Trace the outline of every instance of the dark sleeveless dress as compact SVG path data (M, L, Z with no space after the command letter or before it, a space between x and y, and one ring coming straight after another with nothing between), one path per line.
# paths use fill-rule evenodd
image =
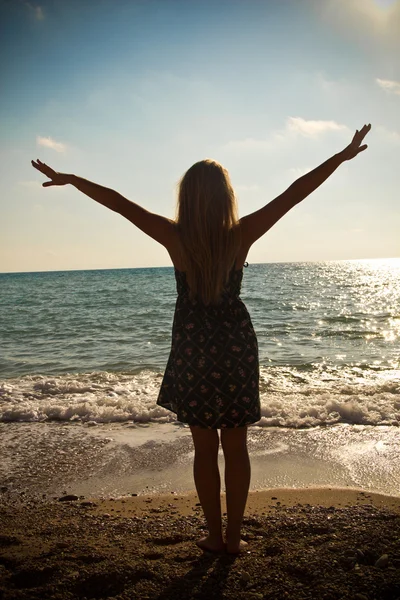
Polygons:
M230 428L243 426L260 421L258 344L249 313L239 296L244 269L237 270L233 269L223 294L221 305L208 307L202 303L190 301L185 273L175 269L178 296L173 321L171 350L156 404L177 414L177 421L209 429Z

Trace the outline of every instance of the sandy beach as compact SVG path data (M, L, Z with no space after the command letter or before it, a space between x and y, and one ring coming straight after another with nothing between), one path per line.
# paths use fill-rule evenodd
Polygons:
M193 446L188 429L175 425L143 426L131 424L75 425L51 423L13 423L0 425L1 460L0 465L0 600L92 599L131 600L190 598L219 599L255 599L398 600L400 596L400 509L398 453L400 432L394 427L341 427L304 430L249 428L249 449L252 465L252 478L241 535L249 545L241 556L203 552L194 542L206 534L206 524L193 483ZM220 455L223 522L226 526L226 508L223 475L223 459Z
M184 495L173 494L128 496L110 499L86 498L43 500L16 496L2 488L0 511L0 597L4 600L109 598L115 600L193 598L261 599L296 598L395 600L400 597L400 498L353 489L317 488L294 490L280 488L250 492L243 525L243 537L248 543L248 549L239 556L202 552L194 542L205 533L205 523L196 493Z

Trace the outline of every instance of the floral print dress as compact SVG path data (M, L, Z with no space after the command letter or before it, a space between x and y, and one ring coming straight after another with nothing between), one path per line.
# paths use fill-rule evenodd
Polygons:
M191 302L185 273L175 269L178 296L173 321L171 350L156 404L176 413L178 421L210 429L230 428L243 426L260 421L258 344L249 313L239 296L244 269L237 270L233 269L223 295L221 304L217 306L206 306L200 302Z

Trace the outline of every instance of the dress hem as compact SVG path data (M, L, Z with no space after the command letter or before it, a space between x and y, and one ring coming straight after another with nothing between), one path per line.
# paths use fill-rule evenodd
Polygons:
M258 419L249 420L237 425L230 425L214 427L207 427L198 423L191 422L183 420L184 419L179 418L179 413L176 411L161 404L156 404L173 413L177 416L177 421L184 424L189 425L202 427L200 428L205 429L234 429L258 423L261 419L261 415Z

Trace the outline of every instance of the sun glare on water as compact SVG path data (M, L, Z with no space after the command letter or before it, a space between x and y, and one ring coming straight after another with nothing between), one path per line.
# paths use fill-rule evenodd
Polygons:
M365 336L366 340L382 339L387 343L393 343L400 338L400 315L398 298L400 298L400 258L378 258L374 259L356 259L344 261L349 265L354 274L355 287L352 293L357 296L355 300L359 311L365 314L360 323L360 327L369 331ZM344 308L344 313L348 309Z

